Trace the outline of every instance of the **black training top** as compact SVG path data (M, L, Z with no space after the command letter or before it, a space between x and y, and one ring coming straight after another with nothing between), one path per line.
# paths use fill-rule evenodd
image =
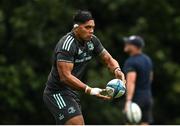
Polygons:
M71 33L68 33L60 39L55 48L53 55L53 63L52 68L47 80L45 92L49 92L51 93L59 91L61 91L62 96L63 95L73 95L77 96L77 92L70 87L66 84L61 81L60 76L58 73L57 66L57 61L62 62L69 62L74 64L73 70L72 71L72 75L73 75L79 79L81 79L84 70L88 62L94 57L98 55L104 50L105 50L98 38L97 38L94 34L92 38L89 42L85 42L83 43L78 41L75 37L74 33L73 32L69 32Z
M151 90L151 81L152 81L150 77L152 75L150 75L153 70L152 62L150 58L146 55L144 54L140 54L138 55L132 56L127 59L124 65L124 67L123 69L125 73L126 74L131 71L135 71L137 74L136 84L134 96L134 99L146 99L146 98L148 99L152 97Z

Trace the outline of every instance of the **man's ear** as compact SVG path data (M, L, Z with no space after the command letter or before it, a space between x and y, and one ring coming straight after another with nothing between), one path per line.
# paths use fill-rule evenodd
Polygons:
M77 28L79 25L78 24L74 24L73 27L73 28Z

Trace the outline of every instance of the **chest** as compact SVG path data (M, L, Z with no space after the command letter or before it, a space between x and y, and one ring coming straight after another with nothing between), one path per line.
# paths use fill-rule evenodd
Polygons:
M84 46L77 46L76 50L75 63L81 63L86 62L91 60L94 56L93 51L94 53L94 46L93 42L89 41L91 42L87 42Z

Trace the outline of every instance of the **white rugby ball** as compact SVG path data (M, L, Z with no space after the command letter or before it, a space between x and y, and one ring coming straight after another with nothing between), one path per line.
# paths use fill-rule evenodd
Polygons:
M135 123L136 124L140 122L142 117L142 113L140 107L138 106L139 105L133 102L131 102L127 105L126 116L127 118L130 123Z

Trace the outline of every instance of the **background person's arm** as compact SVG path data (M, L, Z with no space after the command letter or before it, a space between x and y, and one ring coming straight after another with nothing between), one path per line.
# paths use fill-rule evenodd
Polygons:
M137 75L135 71L130 71L132 72L128 72L126 76L126 82L127 80L126 85L126 91L127 89L126 97L125 110L126 112L128 103L132 101L134 94L136 82Z
M127 92L126 97L126 101L131 101L133 97L135 89L136 75L137 77L136 72L132 71L133 72L128 72L126 76L126 80L127 80L126 84Z

